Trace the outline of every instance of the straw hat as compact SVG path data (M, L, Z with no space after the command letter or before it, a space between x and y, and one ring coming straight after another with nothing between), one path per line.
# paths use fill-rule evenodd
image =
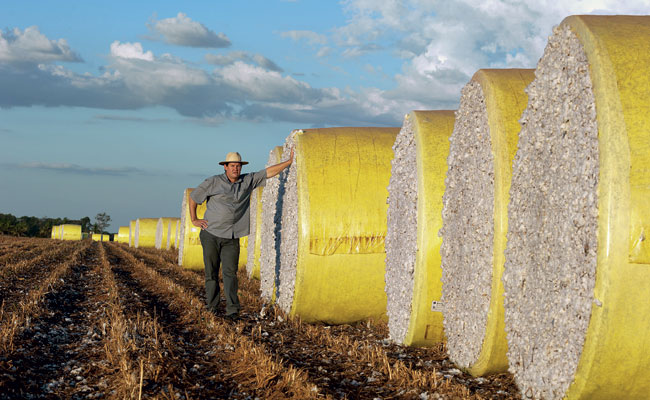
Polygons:
M241 155L237 152L229 152L228 154L227 152L226 160L224 161L219 162L220 165L224 165L231 162L235 162L240 163L243 165L245 165L249 163L241 160Z

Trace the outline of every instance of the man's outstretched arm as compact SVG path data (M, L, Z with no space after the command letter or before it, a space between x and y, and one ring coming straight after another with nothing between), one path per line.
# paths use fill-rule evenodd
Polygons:
M289 159L285 161L271 166L266 168L266 175L267 179L275 176L288 167L292 164L294 156L294 150L292 146Z

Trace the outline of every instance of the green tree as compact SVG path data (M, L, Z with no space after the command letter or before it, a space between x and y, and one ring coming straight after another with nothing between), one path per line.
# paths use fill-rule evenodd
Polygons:
M111 217L107 214L104 212L100 213L98 213L95 217L95 223L93 226L95 234L96 233L103 233L108 226L110 226Z
M82 227L82 232L90 232L92 228L92 226L90 218L86 216L80 219L80 224Z

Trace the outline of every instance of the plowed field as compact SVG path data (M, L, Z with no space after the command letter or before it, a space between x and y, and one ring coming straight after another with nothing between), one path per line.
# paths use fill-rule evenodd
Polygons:
M259 283L240 274L240 299L243 309L240 320L233 322L207 312L204 308L202 273L185 270L177 266L175 252L150 249L134 249L122 244L89 241L73 242L0 236L0 398L153 398L182 399L223 398L248 399L310 398L357 399L519 398L511 376L506 374L483 378L474 378L458 370L448 361L443 346L431 349L417 349L398 346L388 341L385 321L368 321L352 325L332 326L302 323L287 317L274 307L265 306L259 296Z

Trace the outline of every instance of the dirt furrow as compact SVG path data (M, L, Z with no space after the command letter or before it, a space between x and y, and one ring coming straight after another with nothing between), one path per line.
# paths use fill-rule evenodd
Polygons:
M48 251L60 243L50 240L40 240L32 243L27 242L16 246L12 246L7 253L0 256L0 271L4 269L8 266L23 261L28 261L38 256L42 253Z
M22 302L25 298L26 294L38 287L42 286L42 282L46 280L53 269L62 264L67 262L73 258L76 252L84 245L80 242L60 242L58 243L52 243L42 250L37 256L32 259L23 260L6 266L0 271L0 302L5 312L10 312Z
M240 327L231 325L206 311L202 300L189 293L172 279L164 276L135 257L125 247L108 245L109 252L123 259L120 265L130 264L132 276L148 289L157 294L169 306L169 312L177 313L183 326L198 337L208 341L213 345L214 356L222 359L227 368L222 372L223 378L237 382L237 390L229 394L230 397L245 398L249 396L264 398L280 398L284 397L303 398L313 398L318 396L318 388L308 382L304 373L292 367L286 368L267 354L264 349L257 346L247 338L241 336Z
M411 348L396 345L388 340L385 322L368 322L349 325L329 326L318 324L303 324L297 319L287 320L286 316L275 307L264 307L259 294L259 283L248 279L242 272L240 276L240 296L243 306L242 331L258 343L262 344L288 364L307 371L311 381L317 384L324 392L336 397L346 394L358 397L417 397L443 390L465 398L471 397L508 398L516 397L517 391L512 378L508 373L486 378L474 378L458 370L448 359L443 345L431 349ZM169 277L202 299L203 285L202 274L182 269L168 262L159 253L146 249L124 248L152 268Z
M0 325L2 332L2 351L0 355L0 390L3 394L3 398L41 398L45 397L58 398L87 398L92 391L83 375L81 366L92 362L92 353L85 348L93 343L93 332L88 323L97 309L93 307L82 307L89 293L93 293L96 285L88 283L93 279L90 273L92 259L91 242L86 242L76 246L70 258L49 271L48 279L39 287L29 293L22 304L22 308L10 314L4 314ZM90 368L82 368L89 371L91 377L100 376ZM95 364L101 363L101 354L95 354Z

